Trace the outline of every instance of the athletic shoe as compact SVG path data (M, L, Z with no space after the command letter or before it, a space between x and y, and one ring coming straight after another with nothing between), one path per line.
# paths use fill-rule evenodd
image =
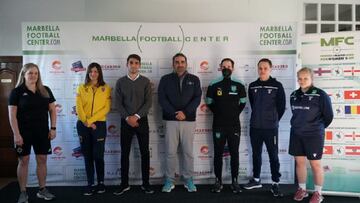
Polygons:
M298 188L295 194L293 199L296 201L301 201L305 198L309 196L308 195L307 191L302 189L303 188Z
M184 186L187 190L189 192L196 192L197 190L196 186L194 185L193 180L192 178L188 178L185 183Z
M125 193L125 192L130 190L130 186L129 185L125 185L121 184L119 189L114 192L113 194L116 195L121 195Z
M253 177L248 183L243 186L243 188L249 190L257 188L261 188L262 186L260 179L259 181L256 181Z
M55 197L55 195L54 195L47 190L47 188L42 188L44 189L39 190L37 194L37 197L48 201L51 200L53 200Z

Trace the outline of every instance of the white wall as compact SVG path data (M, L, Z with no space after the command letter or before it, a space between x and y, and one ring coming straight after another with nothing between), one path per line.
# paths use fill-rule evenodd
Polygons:
M21 22L48 21L103 21L126 22L294 22L299 20L298 15L301 11L301 0L0 0L0 55L22 55L21 40Z

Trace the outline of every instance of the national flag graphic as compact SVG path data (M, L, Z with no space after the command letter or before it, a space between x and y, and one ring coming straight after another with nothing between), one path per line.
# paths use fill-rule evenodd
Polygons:
M323 154L328 155L332 155L333 153L333 146L324 146L323 150Z
M360 137L360 134L356 134L354 130L352 133L345 134L345 138L348 139L353 140L351 141L355 141L357 138L359 141Z
M333 132L331 131L326 131L325 138L325 140L332 140L333 138Z
M348 155L360 155L360 146L346 146L345 149L345 154Z
M349 106L351 105L345 105L344 111L345 109L345 114L358 115L360 114L360 106L355 105Z
M332 69L325 69L320 67L316 69L313 69L314 73L318 75L316 76L325 76L330 75L332 71L330 70Z
M360 74L360 69L356 69L353 67L349 68L344 69L346 68L344 68L343 73L344 71L344 76L359 76Z
M344 93L344 99L360 99L360 90L345 90Z

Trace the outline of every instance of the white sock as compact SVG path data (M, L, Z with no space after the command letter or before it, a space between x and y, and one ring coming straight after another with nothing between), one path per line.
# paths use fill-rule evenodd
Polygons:
M254 178L255 181L258 182L260 181L260 178Z
M317 191L321 196L322 186L319 185L315 185L315 191Z
M279 185L279 182L274 182L273 180L272 185L276 185L274 184Z
M306 183L299 183L298 185L300 186L298 187L304 190L306 190Z

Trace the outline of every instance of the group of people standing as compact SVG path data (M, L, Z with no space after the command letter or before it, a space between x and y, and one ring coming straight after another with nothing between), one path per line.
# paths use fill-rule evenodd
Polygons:
M262 161L262 148L264 142L269 155L272 180L271 193L276 197L283 196L279 187L281 174L278 153L278 134L279 122L285 111L286 102L284 89L281 83L271 76L272 61L263 57L257 64L259 79L249 84L247 93L244 84L233 75L235 64L231 58L223 58L220 64L222 76L214 80L209 84L206 94L205 102L213 114L214 173L216 178L211 191L218 194L223 189L222 176L222 164L224 148L227 142L231 158L231 190L235 193L242 193L242 188L248 190L262 187L260 176ZM46 165L47 155L52 153L50 141L56 137L56 120L55 99L50 89L42 84L38 65L29 62L22 68L16 88L11 92L9 100L9 118L19 159L17 172L20 189L19 203L28 201L26 189L30 151L32 146L36 155L39 190L36 197L51 201L55 196L45 187L46 179ZM165 128L165 177L162 192L171 192L175 187L175 171L178 147L181 147L182 156L181 163L181 177L187 192L196 192L197 188L193 181L194 162L193 151L194 132L196 125L196 110L200 103L202 94L199 78L187 71L187 57L180 52L172 57L173 72L163 76L158 87L158 100L161 107ZM310 68L302 68L297 73L299 88L290 95L290 106L292 111L289 153L295 157L297 178L299 185L294 197L295 201L301 201L308 196L306 189L306 159L309 160L314 175L315 189L310 202L321 202L323 198L321 192L323 181L323 171L321 163L324 141L324 129L332 122L333 114L330 99L326 93L313 85L313 74ZM140 149L141 159L142 182L141 189L147 194L155 193L149 182L150 159L149 152L149 127L147 115L152 104L152 91L150 80L139 73L141 66L141 56L132 53L127 59L128 74L117 80L114 92L116 108L121 115L121 133L120 137L121 153L121 183L113 195L121 195L130 189L129 180L129 157L133 135L136 135ZM105 83L101 67L98 63L91 63L87 69L85 82L78 87L76 98L76 111L79 117L76 125L86 170L87 184L82 195L91 195L105 192L104 177L104 155L106 136L106 117L111 107L111 88ZM247 96L251 106L250 135L253 163L253 177L241 188L238 182L239 160L239 149L241 130L239 117L246 104ZM97 184L95 184L95 171Z

